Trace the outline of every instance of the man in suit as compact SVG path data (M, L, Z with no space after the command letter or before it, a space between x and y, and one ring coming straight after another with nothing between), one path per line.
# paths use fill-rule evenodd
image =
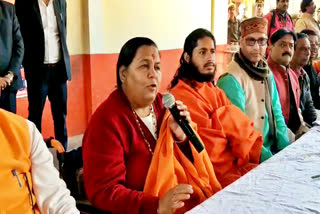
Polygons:
M66 41L66 4L65 0L16 0L16 13L20 23L21 31L25 46L25 54L23 62L28 87L29 115L28 119L34 123L41 132L41 124L43 109L47 96L51 104L51 107L54 123L55 138L62 143L65 149L67 149L67 130L66 125L67 103L67 80L71 80L70 61Z
M19 24L14 10L14 6L6 2L0 1L0 63L0 108L16 113L16 98L17 90L22 87L22 82L19 70L22 62L23 56L24 51L23 40L21 36Z

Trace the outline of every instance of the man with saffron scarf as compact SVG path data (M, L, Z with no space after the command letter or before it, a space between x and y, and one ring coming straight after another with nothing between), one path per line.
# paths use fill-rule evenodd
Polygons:
M240 51L235 55L234 59L228 66L226 70L226 74L219 79L218 85L226 94L232 103L238 107L253 120L255 129L261 132L263 137L263 143L260 160L262 162L287 146L289 142L286 125L282 114L280 101L273 76L263 58L267 45L267 20L262 17L256 17L246 20L241 23L241 30Z
M180 66L174 78L171 83L171 91L177 99L182 101L187 105L192 119L198 125L198 132L205 146L214 168L215 173L220 183L224 187L236 180L250 170L256 166L259 162L262 143L262 138L260 133L254 130L252 121L235 106L229 101L224 92L212 84L215 68L215 50L216 46L214 37L209 31L200 28L192 32L185 40L184 49L180 61Z
M64 213L73 214L79 214L75 201L70 195L70 193L62 179L59 178L59 173L55 168L53 164L53 159L51 154L47 148L40 133L34 124L17 115L0 109L0 154L1 158L0 165L0 213L5 213L10 214L14 213L33 214L60 214Z

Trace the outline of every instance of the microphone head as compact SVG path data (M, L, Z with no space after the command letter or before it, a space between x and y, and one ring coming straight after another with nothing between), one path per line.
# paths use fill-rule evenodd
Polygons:
M174 96L170 93L165 93L162 99L162 102L165 107L166 108L170 108L175 105L175 100Z

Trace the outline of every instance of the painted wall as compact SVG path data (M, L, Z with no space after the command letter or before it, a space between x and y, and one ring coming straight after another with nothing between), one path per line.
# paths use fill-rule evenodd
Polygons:
M227 33L228 13L228 2L226 1L215 1L212 6L212 10L214 15L212 19L213 24L212 28L212 32L214 33L216 40L217 44L219 45L223 45L227 43Z
M68 5L67 32L67 41L71 57L72 81L68 83L68 110L67 123L69 137L83 133L92 114L102 101L106 99L110 92L115 89L116 81L116 63L120 49L127 40L136 36L144 36L152 38L157 44L161 51L162 71L162 82L160 90L165 91L178 67L185 37L193 30L200 27L216 32L218 44L217 50L218 54L217 58L218 68L223 70L223 51L226 43L227 17L223 11L227 12L227 2L222 1L206 0L197 1L191 0L167 0L146 2L145 0L83 0L79 1L67 0ZM45 108L43 120L43 136L53 136L53 130L52 119L48 102ZM27 117L27 99L18 99L18 113ZM213 19L212 13L218 13L217 18Z

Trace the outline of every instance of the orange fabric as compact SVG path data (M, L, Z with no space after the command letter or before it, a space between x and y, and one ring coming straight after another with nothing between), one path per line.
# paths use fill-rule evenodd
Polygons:
M319 75L320 71L320 60L315 60L317 61L313 61L313 63L312 63L315 70L318 75Z
M224 187L236 180L250 170L257 166L259 162L262 146L262 137L260 132L254 130L253 122L237 107L231 104L222 90L210 83L198 83L196 89L194 89L184 82L180 80L176 86L171 91L177 100L181 100L187 106L193 121L198 125L198 132L205 146L214 168L216 176L223 187Z
M27 178L30 188L32 189L31 167L30 154L30 138L28 125L24 119L13 114L0 109L0 155L1 159L0 164L0 213L13 214L21 213L26 214L33 214L32 208L30 200L30 196L27 185ZM32 194L34 204L37 202L34 194ZM17 177L13 175L12 170L16 170ZM36 214L40 213L36 207ZM21 187L18 185L20 181Z
M65 150L63 146L58 140L54 139L52 139L51 142L51 146L56 149L59 154L62 154L66 151Z
M182 213L197 205L221 189L221 186L215 175L214 170L207 153L205 149L199 154L190 142L189 144L192 152L193 159L193 163L185 156L173 139L172 133L168 124L168 119L170 115L169 111L167 111L164 117L156 147L148 173L144 188L144 192L161 198L171 189L180 184L189 184L193 186L194 192L189 200L185 201L185 206L182 208L176 211L176 213ZM194 123L193 127L196 131L196 126Z

